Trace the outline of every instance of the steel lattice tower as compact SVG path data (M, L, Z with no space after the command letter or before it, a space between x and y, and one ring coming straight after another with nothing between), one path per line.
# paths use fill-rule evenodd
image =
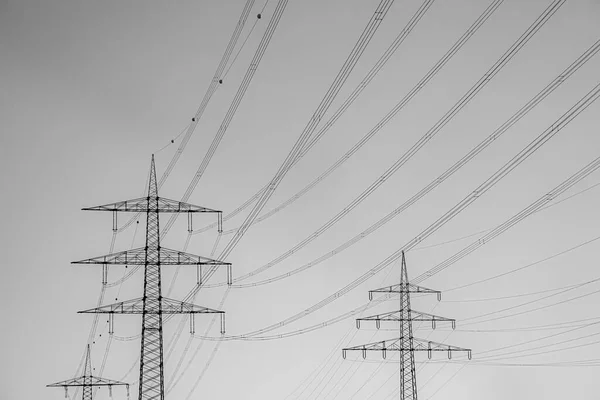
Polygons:
M47 385L47 387L63 387L65 390L65 397L67 397L67 392L69 387L82 387L82 400L93 400L93 387L107 387L112 396L112 386L127 386L127 394L129 397L129 384L123 382L96 377L92 375L92 371L90 352L90 348L87 344L83 376Z
M400 284L369 291L369 297L371 301L374 293L400 293L400 310L357 319L357 328L360 328L360 321L375 321L378 330L382 321L389 321L400 322L400 334L399 338L346 348L342 350L343 358L346 358L346 351L362 351L363 358L366 358L367 351L381 351L384 359L387 351L398 351L400 355L400 400L417 400L417 389L414 351L427 351L430 359L433 351L447 351L450 359L453 351L460 351L467 352L470 360L472 350L420 339L413 337L412 321L430 321L434 330L438 321L452 322L452 328L455 329L455 320L412 310L410 300L410 293L437 293L438 301L441 300L441 292L409 283L404 252L402 251Z
M117 212L146 213L146 238L145 247L73 262L79 264L99 264L103 266L102 283L107 284L108 264L135 265L144 266L144 278L143 297L83 311L79 313L101 313L109 315L109 334L114 332L113 314L142 314L142 326L139 383L139 400L164 400L163 319L163 314L190 314L190 331L194 331L194 314L219 313L221 316L221 332L224 333L224 312L188 303L162 297L161 282L161 265L195 265L198 270L198 286L201 282L201 265L218 266L227 266L229 284L231 280L231 264L208 258L161 247L159 213L188 213L188 229L191 233L192 213L218 213L219 231L222 223L221 211L219 211L159 197L157 183L154 156L152 156L147 197L82 209L84 210L113 211L113 230L117 229Z

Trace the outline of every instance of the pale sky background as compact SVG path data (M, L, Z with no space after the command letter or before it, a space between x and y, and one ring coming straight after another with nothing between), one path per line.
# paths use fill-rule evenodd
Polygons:
M151 154L156 152L157 172L161 175L181 141L167 145L186 127L202 99L246 1L70 1L0 0L1 164L2 209L6 214L1 230L3 254L0 399L63 399L64 392L44 385L75 376L94 317L75 313L95 306L100 292L101 267L70 265L72 261L108 253L111 240L111 214L79 211L83 207L138 197L143 193ZM421 285L447 292L439 304L434 296L413 297L413 309L458 319L455 333L442 324L433 333L426 324L415 330L415 336L473 349L473 362L458 354L450 364L443 353L426 363L426 354L417 354L420 399L597 399L600 344L599 281L561 293L558 289L598 279L598 240L516 273L457 290L451 289L530 264L598 238L600 173L596 171L553 202L578 194L529 218ZM367 23L380 0L291 0L232 123L190 202L230 213L270 180L294 144ZM370 353L365 363L358 352L343 360L341 348L397 337L395 324L356 330L355 316L325 328L279 340L222 342L203 378L195 384L217 342L193 339L186 353L189 335L187 324L164 370L167 385L183 355L183 367L203 342L195 358L167 399L398 399L398 358L391 354L383 365L380 353ZM235 278L264 265L311 234L371 184L411 146L484 74L551 2L547 0L506 0L452 60L386 127L338 170L297 202L249 230L229 258ZM338 224L287 260L242 283L258 281L288 272L328 252L374 223L429 183L493 131L600 38L600 1L569 0L513 59L427 146ZM477 187L600 82L600 55L595 56L507 133L438 188L370 236L327 261L290 278L254 288L232 289L222 308L227 312L227 335L243 335L299 313L352 282L424 229ZM437 0L367 89L310 153L287 175L263 211L274 208L305 186L348 150L400 100L492 2L487 0ZM514 215L600 155L600 102L596 102L501 182L407 255L409 277L416 277L475 241L482 234L455 240L494 227ZM248 34L265 0L256 1L238 44L249 38L217 91L180 160L160 192L165 197L179 200L190 182L224 116L273 13L276 1L270 0L252 33ZM422 2L397 0L323 121L331 115L380 57ZM132 382L138 379L139 340L122 340L139 332L140 316L118 316L102 377ZM367 302L367 291L399 281L399 265L394 264L326 307L267 335L291 332L333 319ZM105 303L141 296L142 276L139 272L123 283L107 290ZM144 220L117 236L115 252L144 245ZM109 342L106 321L101 317L92 346L93 363L98 374ZM208 256L218 236L215 229L192 238L187 251ZM195 269L181 268L171 298L182 299L195 284ZM183 249L187 234L183 217L163 241L165 247ZM217 309L225 290L221 287L202 290L194 303ZM398 308L396 299L364 312L365 316ZM172 340L181 316L165 324L165 342ZM196 334L203 335L211 317L196 317ZM124 267L114 266L108 274L111 282L123 276ZM164 288L170 284L175 267L163 267ZM214 221L211 215L195 219L195 228ZM225 223L225 230L237 227L244 214ZM515 309L477 319L473 317L520 305ZM224 281L224 270L211 277L213 283ZM114 398L125 399L125 391L115 388ZM532 341L489 354L485 351ZM517 316L512 314L545 306L549 307ZM231 237L222 237L217 254ZM219 337L216 324L207 335ZM95 398L109 398L104 388Z

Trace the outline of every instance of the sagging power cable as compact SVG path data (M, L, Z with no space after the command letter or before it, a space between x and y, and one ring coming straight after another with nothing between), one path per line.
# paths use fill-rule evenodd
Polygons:
M367 87L398 49L432 5L433 0L424 0L419 8L404 27L399 34L367 74L338 108L300 152L290 168L296 165L309 151L329 130L353 103ZM253 224L259 223L285 208L297 200L306 193L309 189L304 189L299 192L273 209L257 218ZM249 206L270 186L267 184L232 212L223 217L223 221L225 222L233 218ZM487 16L481 21L479 25L483 23L495 10L503 0L495 0L484 13ZM212 223L202 228L195 230L193 234L200 234L216 227L217 223ZM469 28L467 37L469 37L477 30L479 26ZM369 139L360 141L357 146L362 147ZM224 231L224 234L234 233L238 228L230 230ZM318 183L323 179L317 179ZM315 185L308 185L312 188Z
M355 244L387 223L434 189L474 158L516 123L594 55L600 50L600 39L587 51L508 120L477 146L427 186L397 208L362 232L333 250L314 260L287 273L268 279L254 283L233 285L237 288L251 287L274 282L288 277L308 269L322 262ZM472 99L475 95L499 70L499 66L503 66L520 49L517 45L524 44L523 37L532 37L525 35L535 33L535 27L539 27L537 23L545 20L540 17L530 28L494 65L422 138L382 175L377 179L351 203L334 217L298 244L270 262L239 277L233 282L239 282L267 270L281 262L305 246L340 220L365 199L403 165L435 135L466 103ZM212 284L205 287L213 287L219 284Z
M474 190L443 215L416 236L364 274L357 278L340 290L301 312L289 317L278 323L239 336L256 336L271 331L298 320L322 308L343 296L369 279L400 258L402 253L413 248L461 213L538 150L564 128L582 112L588 108L600 95L600 84L598 84L536 138ZM552 192L559 193L567 189L600 167L600 156L558 186L555 190L542 198L550 201L553 197ZM525 210L530 211L535 207L529 207ZM434 271L429 271L429 276L433 275ZM191 292L196 293L197 289Z

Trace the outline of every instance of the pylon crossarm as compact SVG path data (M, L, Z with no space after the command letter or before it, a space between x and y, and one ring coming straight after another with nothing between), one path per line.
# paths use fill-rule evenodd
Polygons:
M108 333L112 335L114 332L114 314L140 314L145 315L156 314L190 314L190 333L195 333L195 320L194 316L197 314L220 314L220 329L221 333L225 334L225 312L196 305L163 297L159 304L144 307L144 299L141 298L120 302L78 312L79 313L108 314Z
M394 322L407 321L431 321L433 330L436 328L436 322L451 322L453 330L455 327L457 322L453 319L444 317L426 313L413 310L410 310L410 314L409 318L404 317L403 309L397 311L389 312L370 316L362 318L356 319L357 328L360 328L361 321L374 321L377 329L380 329L380 321L390 321Z
M127 200L98 206L82 208L82 210L99 211L130 212L148 212L148 196L129 200ZM157 209L154 204L151 211L166 212L174 213L179 212L202 213L221 213L221 211L212 209L174 200L158 197L158 205Z
M161 247L159 253L159 261L160 265L200 265L223 266L231 266L231 263L179 251ZM108 264L131 265L146 265L146 252L144 247L115 253L72 262L72 264Z
M435 290L408 283L410 284L398 284L385 287L369 291L369 300L372 300L374 293L406 293L437 294L438 301L442 300L441 299L441 291Z
M160 310L146 307L145 311L144 309L143 298L140 298L107 305L95 308L77 312L79 313L93 313L116 314L158 314L159 312L163 314L198 314L221 313L225 312L193 304L162 297L160 305Z
M343 358L346 359L346 351L361 351L364 359L366 356L368 351L381 351L383 358L386 358L387 351L428 351L428 356L430 359L433 351L444 351L448 353L448 358L450 359L453 352L468 352L468 358L471 359L471 349L467 349L426 340L414 338L412 340L413 344L412 348L404 348L401 346L402 338L396 338L394 339L381 341L357 346L342 349Z
M91 386L129 386L128 383L91 376L82 377L84 376L76 378L58 382L51 384L45 386L48 387L68 387Z

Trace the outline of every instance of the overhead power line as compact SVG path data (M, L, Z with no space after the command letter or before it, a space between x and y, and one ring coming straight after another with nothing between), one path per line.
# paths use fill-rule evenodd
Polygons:
M508 318L514 318L514 317L538 311L552 307L563 304L600 293L600 289L592 292L581 295L563 300L547 305L507 315L495 317L480 321L470 322L462 325L467 326L495 321ZM518 306L524 306L532 303L535 301L529 301L531 302L522 303ZM506 310L499 310L488 315L501 312ZM588 282L589 283L595 283L598 279ZM471 318L478 318L484 315L480 315ZM568 289L563 292L569 291ZM579 285L584 286L585 284Z
M413 248L454 218L467 208L538 150L571 122L575 118L592 104L600 95L600 84L598 84L572 107L508 162L442 216L405 244L368 271L350 283L340 290L301 312L289 317L278 323L270 325L264 328L247 333L242 336L256 336L271 331L298 320L322 308L343 296L366 281L392 263L399 259L402 253ZM600 167L600 156L559 185L555 192L560 192L567 189ZM554 195L550 194L542 197L548 201L552 199ZM429 271L431 276L435 271Z
M308 138L317 127L321 119L331 104L357 62L377 30L382 20L393 3L393 0L381 0L354 47L350 53L324 97L294 146L270 185L270 195L280 181L290 168L292 163ZM226 246L219 256L220 259L225 259L239 241L243 235L241 229ZM186 297L186 299L193 298L198 292L201 285L197 285ZM203 283L214 273L214 269L209 269L203 277ZM228 297L229 290L226 290L222 300L222 303ZM248 229L249 225L243 229L244 233ZM262 200L268 200L264 195Z
M446 290L446 292L462 289L486 282L518 272L531 267L542 263L549 260L563 255L587 245L596 241L600 239L600 235L594 238L562 251L554 254L541 260L536 261L503 273L495 275L491 277L472 282L468 284L458 286Z
M600 157L594 160L576 174L572 176L523 210L479 239L439 264L425 272L415 279L416 282L420 282L440 272L485 244L492 240L537 211L542 207L586 177L600 167ZM578 114L586 108L597 99L600 93L600 83L575 106L554 125L547 129L541 137L540 146L543 145L544 141L548 140ZM534 147L529 151L536 151ZM508 169L506 173L510 172Z
M381 0L373 15L367 25L338 74L329 88L324 97L285 160L269 184L268 188L261 196L239 229L222 251L219 258L226 258L241 239L254 220L258 215L277 187L289 170L305 144L313 134L321 120L350 74L373 37L390 8L394 0Z
M254 4L255 0L247 0L241 14L215 72L200 105L191 121L184 130L185 134L178 148L158 182L158 187L161 188L180 158L205 111L213 95L219 87L223 72L228 63L232 53L237 43L245 25L250 12ZM121 232L129 227L139 216L137 213L117 230Z
M345 250L363 239L383 226L433 190L473 159L522 118L600 50L600 39L562 73L490 135L437 178L398 207L360 233L331 251L289 272L257 282L245 284L234 284L234 288L254 287L284 279L313 267ZM278 264L302 248L336 223L374 191L388 177L402 166L411 156L411 151L423 145L435 128L443 126L439 122L431 129L383 175L376 179L372 185L344 209L320 228L297 245L270 262L258 268L235 279L234 282L239 282L262 272ZM481 89L480 82L490 74L489 70L468 93L460 100L453 107L440 121L450 114L464 105L463 100L470 94ZM205 287L217 286L213 284ZM493 66L490 71L496 70ZM504 60L504 55L499 61Z
M393 109L388 112L382 119L349 150L325 171L302 189L279 205L257 218L253 224L261 222L281 211L308 193L338 169L363 147L393 119L441 70L447 63L467 42L498 8L503 0L497 0L492 3L448 51L413 88L413 89L400 100ZM301 156L308 152L320 137L337 119L332 118L306 147ZM224 231L225 234L234 233L238 228Z
M419 8L400 32L393 42L386 50L372 68L333 114L328 121L323 124L317 133L311 138L292 163L291 168L297 164L310 150L334 125L367 87L398 49L428 11L434 0L424 0ZM304 189L273 209L257 218L253 224L263 221L296 201L309 190ZM228 221L243 211L249 206L269 187L268 183L241 205L223 218L223 221ZM485 11L488 18L503 0L495 0L493 4ZM195 234L202 233L214 227L214 224L210 224L193 232ZM224 231L225 234L234 233L237 229ZM369 140L363 140L357 144L361 146ZM473 30L471 27L472 32L468 36L472 35L478 27ZM316 179L320 182L323 179Z
M187 201L193 192L208 166L238 109L247 90L256 72L282 17L287 5L288 0L279 0L261 41L239 87L221 124L208 150L184 194L180 201ZM166 235L174 223L177 217L174 214L166 223L161 234L162 236Z
M247 336L243 335L219 337L199 336L195 334L195 337L206 340L214 340L218 341L225 340L249 340L254 341L283 339L283 338L295 336L326 327L334 324L366 310L378 304L365 303L367 304L321 323L297 330L281 334L262 336ZM584 243L566 251L559 253L556 255L531 264L529 265L534 265L540 263L549 259L580 247L586 244L590 243L598 238ZM551 290L554 291L566 289L566 291L581 287L583 284L579 284ZM530 302L519 304L518 307L532 303ZM528 293L528 295L534 294L536 293ZM562 294L564 291L557 294ZM555 293L552 297L556 295Z
M555 0L545 11L509 49L461 98L447 113L443 116L407 151L390 167L366 189L341 211L324 224L316 231L292 248L269 263L250 272L235 280L238 281L255 275L268 269L273 265L282 261L295 253L301 248L305 246L338 222L360 204L406 163L434 137L438 134L447 123L482 90L485 86L524 46L534 35L558 10L565 0ZM252 212L242 225L220 258L225 258L247 228L249 223L254 217ZM255 213L261 207L259 202L254 209ZM268 199L264 195L263 204Z

